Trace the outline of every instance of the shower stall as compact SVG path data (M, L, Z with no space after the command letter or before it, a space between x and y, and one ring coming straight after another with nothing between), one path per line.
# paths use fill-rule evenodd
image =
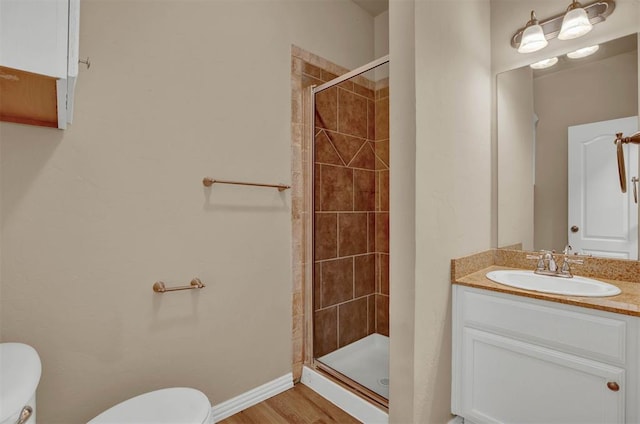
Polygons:
M388 406L389 293L389 100L388 57L384 57L338 77L324 70L310 68L305 80L310 86L310 112L307 116L312 149L312 211L311 228L313 274L312 279L312 317L310 327L311 365L336 379L361 395L380 405Z

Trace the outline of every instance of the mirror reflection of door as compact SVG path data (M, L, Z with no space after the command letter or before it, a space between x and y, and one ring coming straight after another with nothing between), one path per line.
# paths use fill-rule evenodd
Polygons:
M632 134L638 131L638 117L617 119L568 127L568 240L574 252L602 257L625 259L636 259L638 255L638 204L634 201L631 178L638 176L638 145L625 145L625 152L628 166L627 185L631 188L624 195L619 188L616 153L613 141L617 132Z

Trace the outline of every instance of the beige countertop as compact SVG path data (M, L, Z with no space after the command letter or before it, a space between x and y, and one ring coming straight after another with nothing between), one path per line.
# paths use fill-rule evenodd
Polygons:
M577 306L640 317L640 283L636 282L625 281L597 278L599 280L616 286L623 291L619 295L607 297L581 297L550 294L539 292L524 290L504 285L490 280L486 277L486 273L494 270L513 269L522 269L498 265L491 265L487 267L463 276L458 276L452 280L453 283L466 286L522 296L561 303Z

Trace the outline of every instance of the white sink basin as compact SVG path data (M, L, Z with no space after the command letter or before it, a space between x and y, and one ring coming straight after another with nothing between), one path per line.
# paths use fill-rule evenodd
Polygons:
M498 283L522 289L554 294L571 296L592 297L599 297L614 296L620 294L621 290L616 286L603 282L585 277L575 276L572 278L566 278L536 274L532 271L516 270L499 270L486 273L487 278Z

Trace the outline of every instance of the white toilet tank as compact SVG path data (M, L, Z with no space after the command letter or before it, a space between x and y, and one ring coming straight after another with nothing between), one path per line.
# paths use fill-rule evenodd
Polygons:
M24 424L36 424L36 391L41 375L41 361L35 349L25 344L19 343L0 343L0 424L16 424L24 408L28 407L31 411Z
M212 423L211 405L206 395L195 389L190 388L174 387L151 392L140 395L122 402L105 411L87 423L89 424L208 424Z

